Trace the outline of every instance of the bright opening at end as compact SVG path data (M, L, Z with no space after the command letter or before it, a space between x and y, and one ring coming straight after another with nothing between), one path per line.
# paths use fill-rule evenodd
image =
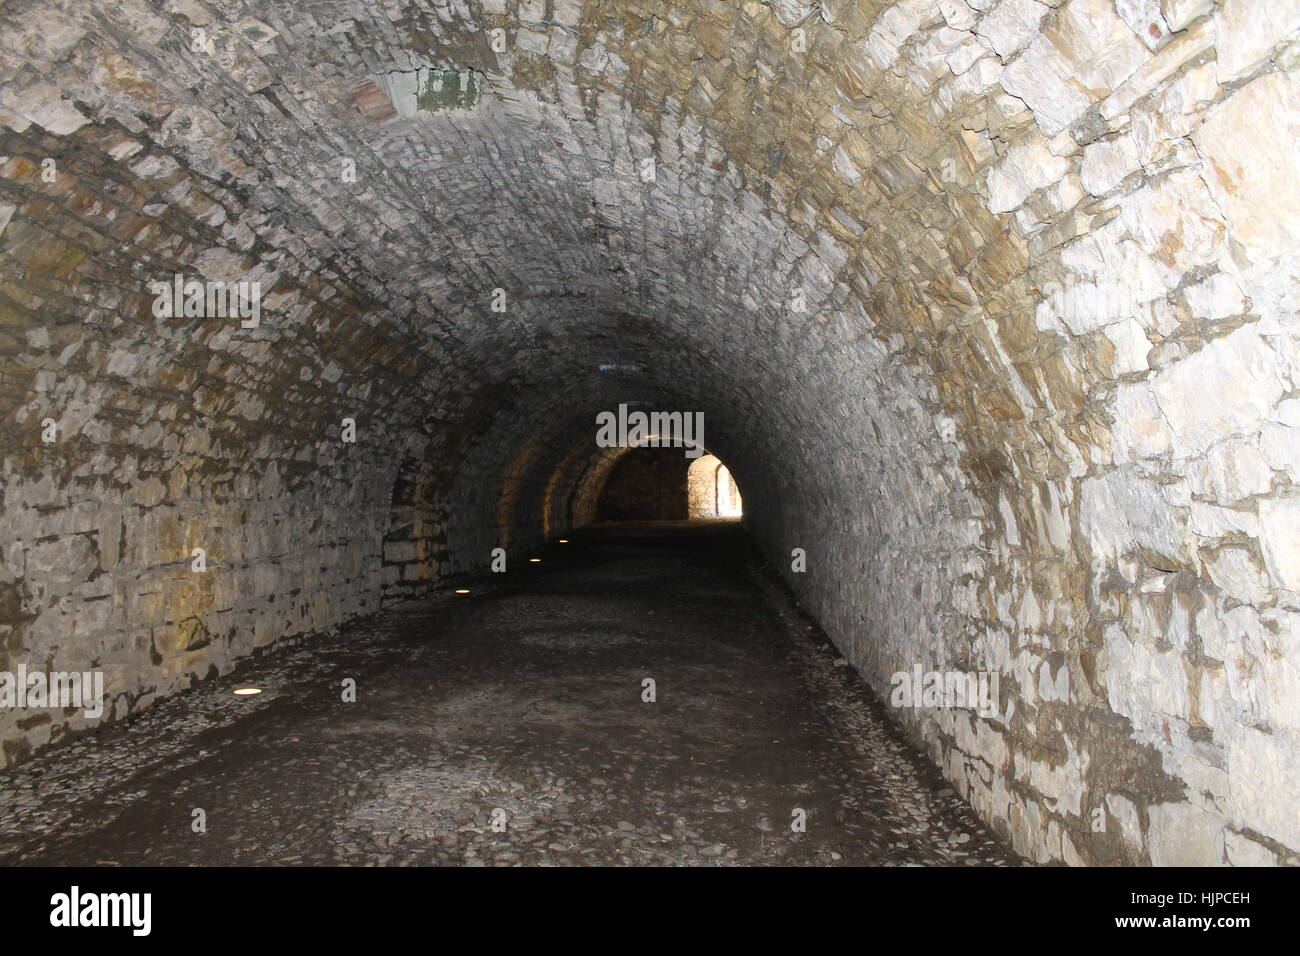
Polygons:
M729 470L715 455L703 455L691 465L688 472L689 517L740 517L743 513L742 499L736 484Z

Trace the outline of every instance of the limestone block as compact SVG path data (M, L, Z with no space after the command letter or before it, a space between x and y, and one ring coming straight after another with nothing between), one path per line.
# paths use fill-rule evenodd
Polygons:
M1261 501L1259 506L1263 551L1274 585L1291 591L1300 592L1300 498L1272 498Z
M1219 261L1226 252L1219 209L1202 177L1191 173L1176 172L1161 181L1123 196L1120 202L1120 220L1142 249L1164 269L1166 287L1174 288L1189 270Z
M1223 338L1214 340L1189 357L1165 370L1154 378L1152 385L1158 403L1173 431L1176 454L1188 456L1204 454L1218 439L1258 430L1266 420L1273 406L1282 396L1284 386L1279 377L1277 356L1256 330L1247 326Z
M1242 825L1288 846L1300 845L1300 810L1294 800L1276 800L1272 796L1279 793L1292 794L1300 792L1300 765L1295 758L1296 743L1293 735L1282 733L1266 733L1249 726L1237 726L1228 741L1228 766L1230 789Z
M866 51L879 69L889 69L897 59L901 47L920 26L921 18L914 8L915 4L899 3L886 9L873 26L867 40Z
M966 73L979 61L988 56L986 49L979 43L973 39L967 39L947 52L944 57L944 62L953 75L959 77ZM966 88L973 92L978 87Z
M26 574L30 576L56 576L73 580L83 580L95 570L98 560L90 535L73 534L38 543L28 550L26 556Z
M1111 793L1105 796L1105 806L1110 815L1119 825L1120 838L1131 850L1135 856L1144 855L1146 851L1144 834L1136 806L1128 799L1121 794Z
M1230 225L1232 237L1247 249L1252 261L1267 262L1286 257L1294 258L1300 247L1300 153L1294 146L1300 139L1300 94L1295 80L1280 72L1256 79L1211 111L1193 139L1205 159L1207 183ZM1292 5L1300 11L1300 0Z
M1141 640L1133 640L1128 659L1130 669L1126 674L1117 676L1117 681L1129 688L1128 714L1137 726L1149 729L1161 726L1166 718L1188 719L1192 711L1192 687L1182 653L1187 641L1187 623L1178 614L1171 614L1169 602L1162 597L1153 597L1136 602L1142 618L1140 629L1144 635L1162 634L1173 646L1173 650L1163 650L1157 645Z
M1217 815L1187 803L1163 803L1148 808L1147 842L1152 866L1187 866L1202 867L1223 865L1224 819Z
M1215 17L1216 47L1221 82L1228 82L1252 72L1266 61L1275 46L1300 32L1300 0L1221 0Z
M1076 751L1067 737L1065 743L1067 748L1065 757L1058 762L1031 761L1023 752L1015 754L1015 774L1017 779L1025 782L1044 797L1047 808L1057 813L1081 816L1084 791L1083 773L1087 770L1087 759Z
M1259 447L1263 458L1270 468L1286 474L1293 484L1300 485L1300 427L1271 421L1266 423L1261 432Z
M1091 103L1089 97L1069 82L1071 65L1052 42L1044 36L1039 36L1001 75L1000 84L1006 92L1020 99L1029 107L1043 133L1049 137L1057 135L1082 115Z
M1225 834L1225 853L1227 862L1234 866L1253 867L1276 866L1278 862L1277 854L1254 840L1229 830Z
M526 52L542 57L548 53L549 45L549 37L545 31L528 29L521 26L515 33L515 43L518 48Z
M1262 657L1262 696L1270 727L1279 732L1294 735L1300 732L1300 653L1295 644L1296 621L1292 619L1282 622L1284 641L1290 646L1284 649L1287 653L1279 653L1270 648Z
M1199 318L1220 319L1240 314L1246 310L1246 303L1240 287L1232 277L1224 273L1218 273L1209 278L1186 289L1185 294L1188 304L1194 316Z
M1167 38L1170 31L1163 14L1159 0L1116 0L1115 7L1118 15L1148 49L1154 50L1160 47Z
M1258 517L1254 508L1229 508L1207 503L1199 500L1189 503L1189 527L1198 537L1215 538L1238 534L1257 539L1260 533Z
M1092 100L1099 99L1121 86L1148 58L1149 54L1126 23L1117 14L1115 0L1072 0L1060 10L1055 25L1044 31L1069 64L1067 72L1072 84L1087 92ZM1120 0L1131 13L1142 0Z
M557 22L566 26L577 27L580 21L582 10L582 0L553 0L552 11L552 18Z
M1112 374L1119 376L1149 369L1148 356L1151 345L1141 324L1132 318L1127 318L1105 327L1105 333L1114 349L1114 356L1111 369Z
M1192 492L1223 504L1232 504L1252 495L1263 494L1271 490L1272 470L1265 461L1257 437L1225 439L1214 444L1202 458L1189 463L1187 474Z
M1243 548L1227 547L1203 556L1205 566L1211 580L1227 594L1237 600L1252 604L1261 604L1269 598L1269 580L1251 552Z
M1160 0L1161 11L1169 30L1176 32L1182 31L1195 20L1213 11L1215 4L1215 0Z
M793 27L805 20L817 4L808 0L769 0L774 15L781 24L786 27Z
M57 11L37 8L25 12L23 16L7 19L5 30L0 37L0 47L23 60L30 61L36 66L47 70L64 58L78 45L87 32L79 21Z
M80 112L71 101L63 98L63 90L52 84L39 84L15 93L10 86L0 92L0 106L20 117L28 123L33 123L58 136L68 135L89 123L91 119Z
M1038 0L1002 0L995 8L984 16L978 23L977 34L1004 62L1025 47L1037 34L1040 22L1050 11L1049 7Z
M1176 36L1157 53L1138 67L1122 85L1100 103L1099 110L1105 120L1115 123L1140 99L1148 95L1185 65L1203 54L1213 46L1215 32L1207 25L1210 21L1201 21L1188 30Z
M945 21L951 29L968 31L975 25L977 18L975 10L962 0L938 0L938 7Z
M1142 548L1173 562L1180 561L1183 545L1182 527L1159 488L1128 471L1115 471L1103 478L1089 478L1082 483L1080 526L1095 560L1115 558L1134 547Z
M1019 207L1032 193L1057 181L1071 168L1070 159L1054 156L1046 146L1038 144L1010 148L999 164L990 170L987 180L990 212L999 213L1009 212Z
M1140 147L1134 136L1125 135L1119 137L1090 144L1085 148L1080 178L1083 187L1093 196L1103 196L1129 175L1141 168Z

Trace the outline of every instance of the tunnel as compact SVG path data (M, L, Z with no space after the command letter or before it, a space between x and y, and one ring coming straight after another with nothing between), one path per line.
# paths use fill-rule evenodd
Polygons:
M389 794L351 858L400 859L410 792L452 808L428 862L585 862L584 850L550 837L466 854L466 826L483 845L497 820L597 813L611 862L683 862L642 847L699 843L688 863L746 864L789 844L788 862L1126 866L1294 866L1300 832L1300 2L1276 0L13 0L0 7L0 668L0 860L11 864L128 858L126 831L164 841L147 795L97 823L92 805L146 784L123 778L137 757L163 780L179 760L209 782L205 804L184 795L179 830L245 811L220 778L259 765L297 780L325 740L358 776L319 784L356 819L378 774ZM715 795L750 836L710 835L716 814L667 755L695 734L725 746L759 735L727 771L755 781L753 792ZM470 800L486 776L465 762L496 745L457 736L489 729L518 744L501 796ZM895 791L921 809L879 839L854 828L853 816ZM311 860L247 824L244 856L174 856L180 862ZM836 780L834 796L797 795L803 758ZM602 442L600 423L640 415L642 434ZM75 771L91 782L72 795L39 783ZM416 759L418 734L437 734L439 764ZM820 821L839 821L838 843L812 844ZM569 760L589 788L565 801ZM813 719L795 684L838 716ZM660 775L638 785L625 752ZM53 691L75 673L84 702ZM641 801L618 820L614 789ZM200 735L238 726L218 748Z

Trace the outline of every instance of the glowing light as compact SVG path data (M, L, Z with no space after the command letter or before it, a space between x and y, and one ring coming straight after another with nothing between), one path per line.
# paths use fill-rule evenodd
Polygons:
M262 693L261 688L251 687L242 687L234 690L233 694L237 696L252 696Z
M565 543L569 543L569 539L559 539L558 543L564 544Z
M540 563L542 559L538 558L531 558L529 559L530 563Z
M460 589L455 589L454 593L461 595L469 594L471 589L465 588L458 588Z

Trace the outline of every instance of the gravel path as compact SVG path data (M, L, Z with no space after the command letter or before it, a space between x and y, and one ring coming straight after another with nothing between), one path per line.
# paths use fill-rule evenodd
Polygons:
M879 703L753 559L742 533L730 522L606 526L576 535L532 566L516 559L508 575L487 576L467 598L442 594L268 653L224 678L0 775L0 864L697 865L779 864L1014 865L1021 862L979 825L961 800L888 724ZM266 689L257 697L235 698L230 690L246 683ZM356 703L342 700L346 678L356 680ZM643 702L645 678L655 681L655 702ZM195 832L196 808L204 812L206 831Z

